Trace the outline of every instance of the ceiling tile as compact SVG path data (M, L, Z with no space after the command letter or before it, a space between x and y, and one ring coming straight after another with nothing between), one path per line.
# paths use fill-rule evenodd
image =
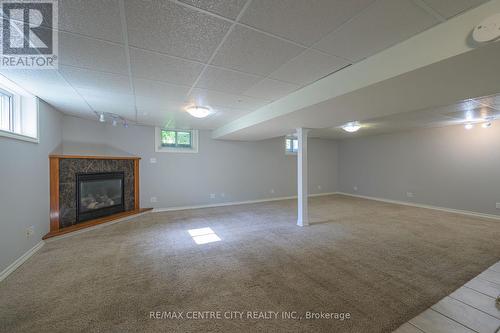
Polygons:
M489 0L424 0L426 3L444 17L449 18L470 9L482 4Z
M59 71L61 74L73 87L78 88L87 89L87 91L93 91L97 94L104 93L108 93L128 95L132 94L128 77L123 75L99 72L88 70L64 66L59 65Z
M135 78L134 83L136 98L137 108L145 112L157 109L163 109L167 108L174 109L181 112L183 105L187 105L187 94L189 91L189 87L185 86L179 86L166 83Z
M134 48L130 48L130 53L132 74L134 77L154 80L168 82L180 85L192 85L203 69L204 65L199 63L172 57L154 52Z
M486 105L497 110L500 110L500 94L496 95L495 95L479 98L477 98L474 100L483 105Z
M58 8L59 12L58 18L59 22L59 29L102 39L118 42L123 42L123 35L118 0L64 0L58 2L59 6Z
M253 30L240 26L236 26L222 46L214 59L213 64L253 74L267 75L292 58L305 49L295 45Z
M307 85L348 65L349 62L341 58L334 56L312 49L308 49L282 66L276 71L271 74L269 77L301 85Z
M230 27L231 23L172 2L161 0L140 1L136 0L129 0L125 1L129 41L131 46L152 50L180 57L204 62L208 60Z
M346 22L352 17L373 2L373 0L306 0L253 0L244 13L240 21L256 28L260 29L305 45L311 45Z
M164 109L157 109L153 112L148 113L145 115L140 112L137 118L141 124L147 124L155 126L162 126L166 128L185 129L191 129L210 130L221 126L227 122L233 120L237 117L242 115L241 113L237 113L229 115L222 112L218 112L206 118L202 119L195 118L191 116L186 112L179 112L174 110Z
M433 17L409 0L382 0L375 3L335 32L322 39L315 47L325 52L345 58L355 62L361 60L400 42L438 23L437 19Z
M238 109L249 110L255 110L262 106L270 102L263 100L245 96L225 93L209 90L197 88L192 91L189 102L199 105L206 105L211 107L215 109L219 107Z
M77 67L110 72L115 73L124 74L128 74L128 67L126 59L125 48L117 44L92 39L61 32L59 35L59 63L63 65L68 65Z
M498 117L500 115L500 111L494 109L490 107L485 106L481 106L474 109L469 110L465 111L456 109L451 112L446 114L446 116L464 121L465 120L474 121L478 121L486 119L490 119Z
M231 19L235 19L237 17L247 0L179 0L179 1L208 11Z
M300 86L280 81L269 79L264 79L246 91L245 90L244 95L265 100L275 100L296 90L300 87Z
M262 77L258 76L235 71L210 66L205 70L196 86L198 88L210 89L234 94L240 94L262 79Z
M21 69L11 70L1 69L0 73L29 92L49 103L61 111L71 114L78 115L92 114L92 111L82 98L78 94L56 70L27 70Z
M109 93L107 92L91 90L83 88L76 88L80 94L91 107L94 111L114 113L129 119L135 119L135 108L134 97L133 95Z

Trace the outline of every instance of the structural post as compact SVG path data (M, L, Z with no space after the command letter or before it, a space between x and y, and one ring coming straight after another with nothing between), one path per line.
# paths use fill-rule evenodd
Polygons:
M308 148L307 141L308 143L308 135L309 129L301 128L297 128L298 147L298 151L297 158L298 166L297 170L298 172L297 176L298 192L298 213L297 226L309 226L308 209L308 160L307 156Z

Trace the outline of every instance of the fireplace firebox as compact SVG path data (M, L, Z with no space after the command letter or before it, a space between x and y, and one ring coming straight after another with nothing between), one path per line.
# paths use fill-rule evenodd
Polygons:
M80 222L110 215L125 211L124 197L124 172L107 172L103 173L77 173L76 176L76 205L77 221Z

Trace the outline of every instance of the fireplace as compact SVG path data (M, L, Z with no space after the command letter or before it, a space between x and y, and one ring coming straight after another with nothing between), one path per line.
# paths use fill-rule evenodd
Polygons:
M105 172L101 173L76 173L76 214L77 222L81 222L122 212L125 210L124 193L124 172Z

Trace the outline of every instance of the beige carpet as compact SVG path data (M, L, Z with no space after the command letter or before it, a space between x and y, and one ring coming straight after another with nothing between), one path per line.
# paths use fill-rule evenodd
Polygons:
M389 332L433 304L500 259L500 221L490 220L339 196L311 198L311 217L318 223L306 228L295 227L295 200L177 212L147 214L135 219L46 244L38 253L0 284L0 332L247 332L267 331L284 332ZM243 319L149 319L152 312L184 311L219 311L223 317L229 311L244 311ZM281 319L282 311L294 311L303 317L306 311L347 312L352 316L349 320L321 319ZM186 230L209 227L222 239L218 242L198 246ZM251 319L247 311L278 311L278 319Z

